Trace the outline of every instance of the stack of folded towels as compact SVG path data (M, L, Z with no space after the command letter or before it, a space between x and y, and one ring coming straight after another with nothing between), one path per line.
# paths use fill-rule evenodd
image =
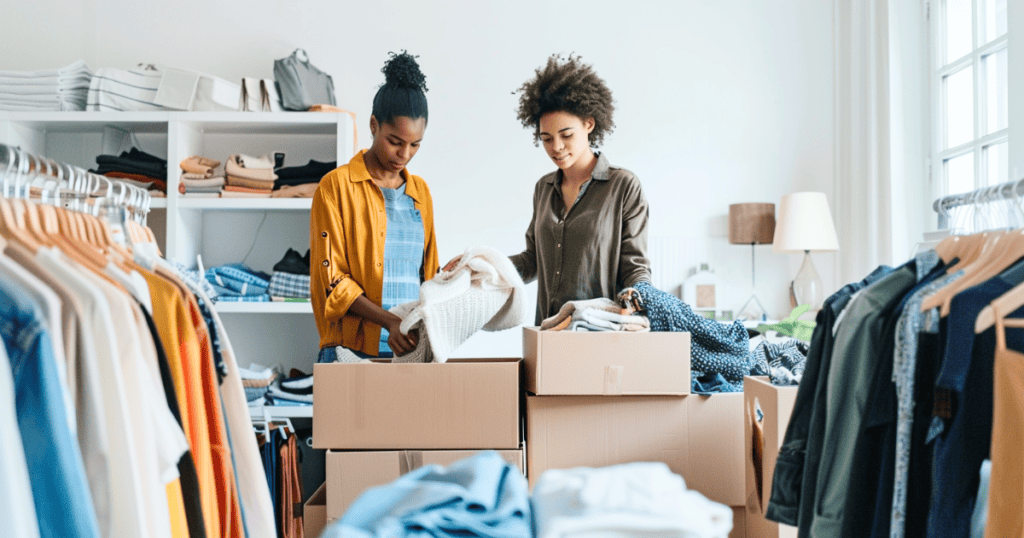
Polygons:
M37 71L0 71L0 110L19 111L85 111L90 84L93 74L84 61L79 61L63 68Z
M273 271L269 283L268 292L272 299L285 298L310 298L310 254L308 250L305 256L300 255L298 251L289 248L282 260L273 266Z
M130 151L122 152L119 156L109 155L101 155L96 158L97 168L91 172L111 178L115 178L142 188L167 193L167 160L142 151L132 147Z
M272 368L266 368L260 365L254 363L248 368L239 368L239 372L245 392L247 401L252 402L262 401L268 392L271 385L278 377L278 373Z
M191 156L180 162L182 173L178 189L181 194L193 197L219 197L225 182L224 172L220 165L220 161L199 156Z
M274 187L274 183L278 178L274 171L275 162L272 155L265 155L258 157L254 157L243 154L234 154L228 157L225 167L226 183L222 193L222 197L271 197Z

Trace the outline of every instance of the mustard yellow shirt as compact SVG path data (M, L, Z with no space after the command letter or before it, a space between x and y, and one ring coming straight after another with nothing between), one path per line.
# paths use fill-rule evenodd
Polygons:
M353 302L362 294L378 305L382 305L383 267L387 223L383 194L373 181L365 165L364 150L355 155L350 162L325 175L313 197L310 224L311 295L314 313L320 337L320 349L341 345L374 356L378 354L381 327L347 312ZM433 277L439 266L434 226L432 197L423 179L403 169L400 173L405 181L405 194L411 197L420 213L424 227L424 258L421 268L421 282Z

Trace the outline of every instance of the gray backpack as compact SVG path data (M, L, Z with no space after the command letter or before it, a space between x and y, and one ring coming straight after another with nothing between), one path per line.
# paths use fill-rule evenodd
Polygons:
M288 57L274 61L274 77L280 89L280 95L284 109L295 111L304 111L315 105L336 105L333 82L331 76L321 71L310 63L307 53L302 49L297 49ZM299 57L300 51L303 59Z

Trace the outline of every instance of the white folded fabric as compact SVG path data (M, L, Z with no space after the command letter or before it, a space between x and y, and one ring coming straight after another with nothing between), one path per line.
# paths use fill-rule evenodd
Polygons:
M91 73L87 65L84 61L80 60L62 68L44 70L28 71L20 71L0 70L0 78L29 78L52 77L59 77L72 76L83 73Z
M274 369L265 367L256 363L252 363L248 368L239 367L238 369L241 379L258 380L264 380L269 378L274 374Z
M537 538L561 538L591 536L606 538L660 537L669 538L726 538L732 528L732 511L729 507L709 500L698 492L686 489L684 479L670 471L665 463L629 463L596 469L580 468L565 470L548 470L540 478L533 491L532 502Z
M399 305L389 310L403 319L400 329L405 335L413 328L418 328L419 340L416 350L406 355L396 358L394 362L445 362L458 347L479 330L498 331L521 325L526 314L524 283L509 258L492 247L477 247L466 250L457 266L450 272L442 272L420 286L419 300Z
M243 154L239 154L238 157L239 162L244 168L253 169L273 169L275 164L272 156L268 155L262 155L258 157L255 157Z

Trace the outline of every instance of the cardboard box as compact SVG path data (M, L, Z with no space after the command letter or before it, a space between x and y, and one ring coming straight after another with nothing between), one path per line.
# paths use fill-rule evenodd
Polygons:
M326 489L327 485L325 481L306 502L303 509L303 534L305 538L318 538L321 533L327 524L326 509Z
M526 390L537 395L683 395L690 393L690 333L650 332L645 333L542 331L535 327L523 327L524 386Z
M792 413L798 388L794 386L785 387L772 385L768 377L746 377L744 383L745 478L747 492L746 515L748 534L749 538L766 538L797 537L797 528L767 520L764 516L770 497L776 460Z
M697 490L710 499L731 506L744 506L747 497L744 450L744 417L743 413L744 393L720 393L708 396L702 395L691 395L686 398L687 404L689 435L689 469L685 477L688 488Z
M393 449L518 449L520 445L520 359L460 359L441 364L395 364L385 363L363 364L318 364L314 365L313 447L319 449L370 450Z
M437 464L445 466L478 453L480 451L395 451L349 452L331 450L327 452L325 463L326 489L326 517L332 519L342 517L351 504L367 489L387 484L409 472L427 465ZM524 459L523 450L498 450L498 454L504 459L523 471Z
M689 464L687 397L671 396L527 396L527 473L531 488L547 469L568 469L578 467L599 467L630 462L657 461L666 463L671 470L686 477Z

